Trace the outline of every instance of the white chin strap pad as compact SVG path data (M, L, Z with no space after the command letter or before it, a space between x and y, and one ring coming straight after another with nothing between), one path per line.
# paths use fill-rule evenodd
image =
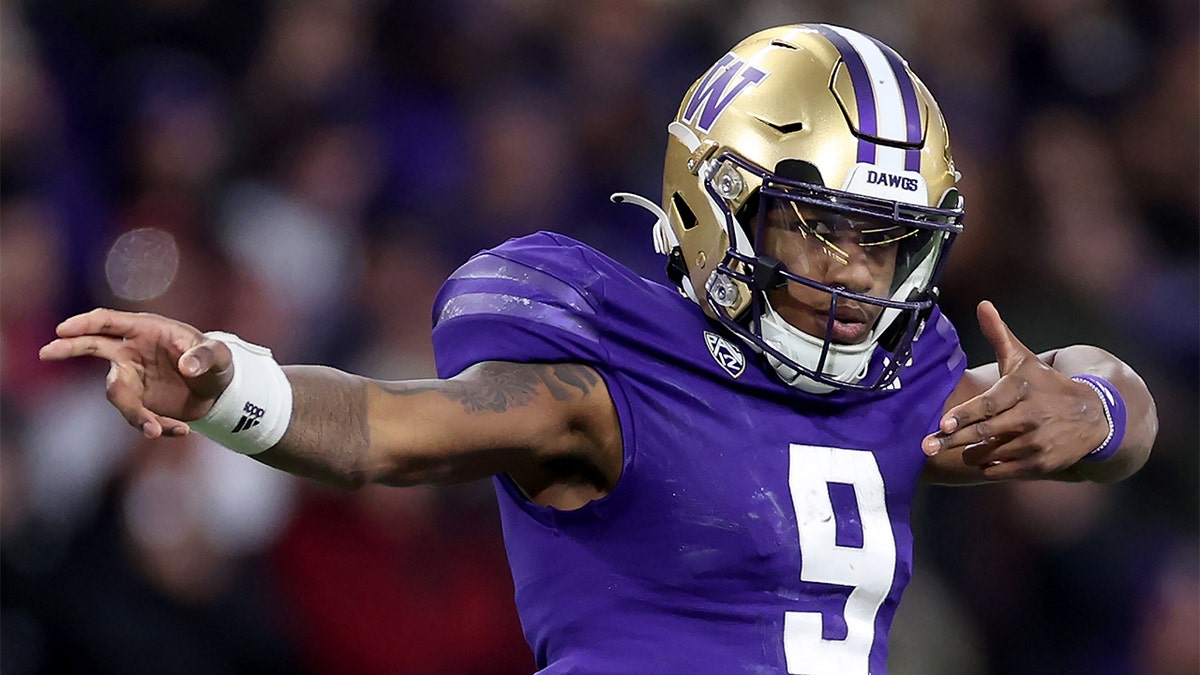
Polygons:
M760 321L762 338L766 343L789 359L816 373L825 342L796 328L783 319L764 298L765 308ZM857 383L865 377L876 343L876 334L874 330L870 337L862 343L851 345L830 344L822 374L838 382ZM835 386L820 382L780 361L767 352L768 361L783 381L793 387L810 393L825 394L836 390Z

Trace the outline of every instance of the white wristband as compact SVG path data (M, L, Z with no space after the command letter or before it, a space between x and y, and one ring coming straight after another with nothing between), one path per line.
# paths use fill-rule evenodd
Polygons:
M215 331L204 333L206 337L224 342L232 353L232 379L225 391L219 396L208 413L202 418L189 423L192 429L239 453L253 455L267 450L278 442L288 427L292 412L293 395L290 382L268 348L246 342L233 334Z

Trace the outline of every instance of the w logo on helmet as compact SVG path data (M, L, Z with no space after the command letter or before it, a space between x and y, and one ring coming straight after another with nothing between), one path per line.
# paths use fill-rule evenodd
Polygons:
M714 65L699 83L684 109L683 121L694 125L703 132L708 132L712 125L727 106L750 85L756 85L767 76L765 72L749 64L730 52ZM695 119L699 111L699 120Z

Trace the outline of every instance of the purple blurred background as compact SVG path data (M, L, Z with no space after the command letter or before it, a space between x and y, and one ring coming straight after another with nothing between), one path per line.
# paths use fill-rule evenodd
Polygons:
M198 438L146 443L105 403L103 363L42 364L34 356L64 316L99 305L162 313L272 346L282 362L317 362L388 379L431 376L430 306L439 282L472 252L544 227L589 241L651 278L665 279L644 212L607 202L614 190L659 196L666 126L687 86L739 38L768 25L814 20L848 25L877 36L903 53L943 105L970 213L943 283L943 299L974 364L995 358L974 325L974 303L992 298L1016 333L1036 351L1078 341L1102 345L1140 370L1157 398L1162 427L1154 455L1142 473L1116 486L1044 484L924 489L914 508L918 569L893 633L894 674L1178 674L1200 672L1200 428L1197 423L1200 319L1200 18L1195 0L893 0L820 1L546 0L418 2L373 0L4 0L0 9L0 668L5 673L528 673L533 662L519 633L490 485L338 493L279 474Z

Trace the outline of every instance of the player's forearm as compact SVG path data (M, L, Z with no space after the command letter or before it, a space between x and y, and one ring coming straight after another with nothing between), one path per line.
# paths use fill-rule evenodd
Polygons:
M1106 379L1119 391L1125 402L1127 414L1127 421L1123 439L1116 454L1103 462L1080 461L1065 471L1070 478L1100 482L1112 482L1124 479L1139 470L1147 461L1158 430L1158 421L1155 403L1145 383L1132 368L1111 354L1096 347L1080 345L1060 349L1047 356L1046 361L1058 371L1070 376L1079 375L1093 375Z
M253 456L258 460L289 473L347 489L355 488L371 482L371 453L367 411L366 379L331 368L316 366L287 366L284 370L292 386L293 398L292 417L281 440L268 450Z
M571 418L562 412L567 406L550 394L541 371L568 368L536 365L484 364L455 379L382 382L319 366L289 366L284 369L293 394L292 415L282 438L268 450L253 456L260 461L293 474L350 490L372 482L395 486L455 484L529 465L540 451L555 452L557 448L575 449L579 445Z
M381 382L318 366L289 366L283 369L292 395L292 413L280 440L254 458L292 474L350 489L371 483L399 486L453 484L501 473L536 469L542 462L560 457L589 457L602 452L613 484L620 471L620 435L611 401L599 376L588 367L571 364L481 363L450 379Z

